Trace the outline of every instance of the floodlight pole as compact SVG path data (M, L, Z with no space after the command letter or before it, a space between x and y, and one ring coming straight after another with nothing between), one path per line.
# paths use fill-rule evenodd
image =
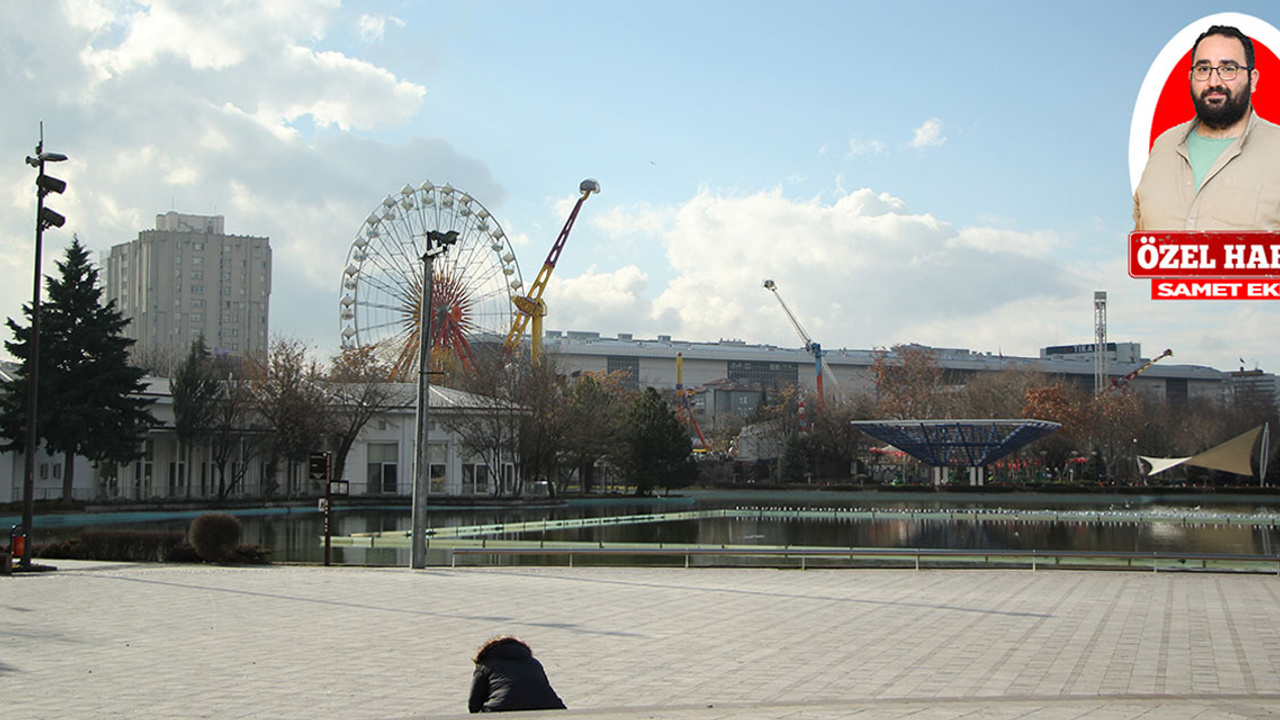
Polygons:
M416 441L417 442L412 504L411 552L411 569L421 569L426 567L426 552L427 508L430 484L429 441L429 360L432 337L431 329L433 281L433 260L455 242L458 235L457 231L444 232L428 231L426 235L426 250L422 256L423 266L422 298L420 303L419 374L416 422L417 426Z
M34 497L35 457L37 449L37 407L39 376L42 244L43 232L47 223L60 226L64 220L55 213L50 213L52 220L47 219L43 199L48 192L62 192L66 183L50 178L55 183L61 183L61 187L46 185L45 163L66 161L66 156L56 153L45 153L43 146L43 122L40 123L40 141L35 149L36 154L26 158L27 164L38 169L33 281L30 334L28 339L26 428L25 433L22 518L22 530L26 537L20 562L20 567L29 568L33 551L32 530L34 519Z

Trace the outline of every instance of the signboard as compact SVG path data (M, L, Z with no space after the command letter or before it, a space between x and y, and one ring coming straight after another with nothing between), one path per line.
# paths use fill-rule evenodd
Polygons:
M330 477L331 453L324 452L322 453L311 453L309 457L308 468L308 476L310 480L317 481L328 481Z

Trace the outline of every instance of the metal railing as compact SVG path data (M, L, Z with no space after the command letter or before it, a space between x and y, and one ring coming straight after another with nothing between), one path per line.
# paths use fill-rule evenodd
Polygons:
M935 567L1004 566L1020 564L1034 571L1044 568L1150 568L1151 572L1197 570L1228 570L1276 573L1280 577L1280 556L1236 554L1099 551L993 550L905 548L844 548L648 547L600 547L514 546L492 547L448 547L451 567L457 567L458 557L499 557L538 556L567 558L569 567L574 567L574 558L683 558L685 568L692 567L692 560L736 557L774 560L767 567L798 567L806 570L814 560L847 560L849 564L840 566L828 564L822 567L881 567L895 563L907 564L919 571L928 563Z

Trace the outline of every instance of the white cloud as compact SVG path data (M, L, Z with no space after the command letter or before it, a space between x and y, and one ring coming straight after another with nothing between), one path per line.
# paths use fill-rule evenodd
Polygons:
M1109 338L1142 343L1147 356L1172 347L1179 362L1231 368L1240 356L1249 359L1276 357L1280 347L1268 328L1275 323L1272 308L1267 304L1150 301L1148 283L1128 278L1123 257L1094 265L1083 260L1069 239L1047 230L1023 232L1001 227L956 227L927 213L914 212L900 198L865 188L843 193L834 202L789 199L779 189L740 197L705 191L673 208L644 207L614 209L605 224L630 238L640 228L653 233L645 242L664 249L669 279L655 285L656 269L592 270L580 277L558 277L549 289L560 287L555 313L557 329L636 333L637 338L665 333L684 340L709 341L729 337L794 348L801 342L774 298L760 286L768 278L814 340L828 349L881 347L908 342L1034 357L1042 346L1093 341L1093 291L1109 291Z
M1046 257L1063 244L1053 232L1041 231L1028 233L990 227L972 227L963 229L948 243L954 247L966 247L993 253L1005 253L1023 255L1031 257Z
M613 206L603 213L593 217L592 224L604 231L608 235L616 239L638 236L657 237L666 231L674 219L674 214L669 208L659 208L647 203L641 203L631 206Z
M925 121L922 125L914 129L912 139L909 143L909 147L920 148L935 146L939 146L945 143L946 138L943 134L943 124L940 118L935 117Z
M362 41L368 43L381 41L385 34L388 22L397 27L405 27L405 22L396 16L362 14L357 21L357 31Z
M600 272L593 267L577 277L559 278L547 285L545 297L548 308L545 329L613 328L615 332L632 332L642 335L655 335L661 332L662 322L671 319L655 316L650 303L644 296L648 283L648 277L639 267L628 265L611 272Z
M973 329L999 317L991 337L1003 333L1004 343L1032 353L1044 334L1045 324L1026 323L1026 335L1011 330L1008 318L1027 307L1059 308L1092 285L1073 268L1059 267L1046 274L1045 251L1054 244L1052 236L975 228L958 230L928 214L912 212L900 198L863 188L843 195L833 203L789 200L778 190L742 197L725 197L706 190L669 212L647 206L633 211L614 209L605 225L652 230L675 277L663 287L654 287L651 302L635 282L610 287L622 278L595 271L583 278L558 278L556 282L594 290L560 297L558 314L577 323L556 326L565 329L661 333L697 341L732 337L793 347L800 343L785 315L761 285L766 277L775 281L782 296L812 336L827 347L866 348L898 340L942 344L977 335Z
M867 140L863 140L856 138L850 138L848 145L848 150L847 157L854 157L866 154L879 154L884 153L887 149L884 143L874 139Z
M10 157L30 153L43 119L47 148L70 156L57 174L68 181L68 191L48 202L68 218L66 227L46 234L43 272L50 273L74 231L95 255L154 226L155 214L167 211L225 215L229 233L270 236L273 249L272 333L292 335L325 347L337 345L337 283L353 235L371 208L404 183L421 183L425 168L497 206L506 198L486 166L439 139L421 138L391 144L362 138L353 131L404 124L420 111L425 88L368 61L330 50L318 42L336 19L337 2L301 0L193 4L158 0L148 3L0 3L0 44L6 59L0 66L0 95L24 98L0 116L0 150ZM0 216L0 267L30 274L30 215L34 208L29 167L0 164L0 202L14 211ZM0 317L17 317L30 292L14 282L0 289ZM38 44L26 38L29 27L43 28Z

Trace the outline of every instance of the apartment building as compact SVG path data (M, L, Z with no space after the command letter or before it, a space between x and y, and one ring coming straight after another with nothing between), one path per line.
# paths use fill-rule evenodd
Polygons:
M203 216L170 212L156 216L156 229L141 231L136 239L113 246L104 263L106 297L131 321L124 333L137 341L135 353L153 367L181 361L194 339L203 336L212 353L243 357L267 351L272 264L269 238L225 233L223 215Z

